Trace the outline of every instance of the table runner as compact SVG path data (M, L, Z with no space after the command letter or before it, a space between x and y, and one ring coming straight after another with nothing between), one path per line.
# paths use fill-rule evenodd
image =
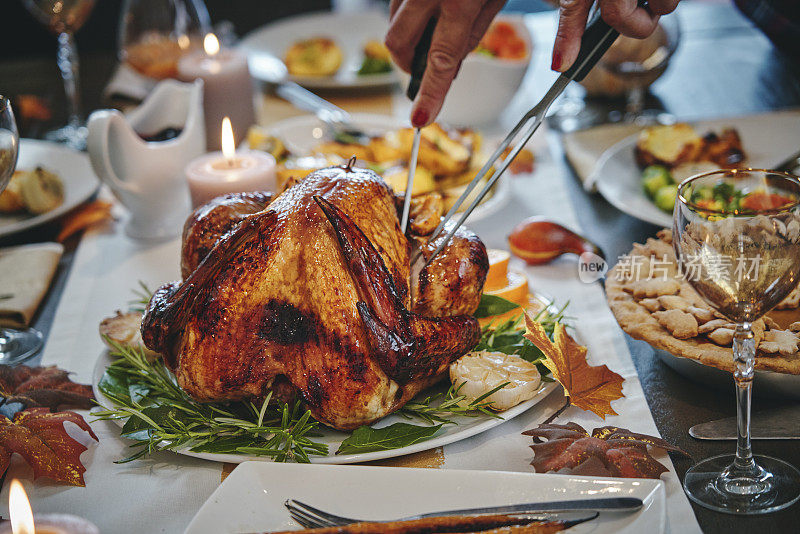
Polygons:
M119 427L109 422L91 423L101 442L91 445L81 458L87 467L85 488L69 488L42 481L28 485L36 513L65 512L84 516L97 523L102 532L181 532L219 483L222 464L162 452L149 459L120 465L113 462L127 455L127 441L119 438ZM56 364L75 373L74 380L90 383L95 362L104 349L97 331L99 321L133 300L132 290L140 279L151 287L179 277L179 240L158 244L133 242L123 234L121 221L87 232L79 247L42 358L42 365ZM605 363L626 379L623 390L626 397L611 404L620 415L603 420L575 408L568 408L556 421L575 421L588 429L609 424L658 435L624 339L606 304L601 285L580 283L574 258L564 258L544 267L526 268L517 260L512 267L526 270L533 289L551 295L558 303L571 302L568 312L577 328L579 339L588 345L591 363ZM564 181L568 178L562 163L552 160L543 134L536 138L537 168L532 176L506 178L512 182L510 200L499 212L472 225L489 247L506 248L505 237L515 223L529 215L541 213L577 230L577 221ZM554 394L526 413L481 435L444 447L443 468L486 469L532 472L530 440L519 433L541 422L563 405L563 396ZM701 532L666 454L657 458L671 468L662 478L667 484L669 524L672 532ZM30 469L16 458L7 476L32 479ZM0 514L6 515L7 492L0 493ZM404 466L403 458L391 463Z

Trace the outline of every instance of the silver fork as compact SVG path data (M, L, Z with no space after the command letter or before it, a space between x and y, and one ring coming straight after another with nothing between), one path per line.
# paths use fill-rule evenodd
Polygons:
M638 510L643 506L643 502L637 498L621 497L623 498L606 498L519 504L506 506L452 510L421 514L390 520L391 521L407 521L434 517L449 516L492 514L534 515L540 516L542 520L586 520L593 519L596 515L565 516L562 512L628 512ZM367 520L346 517L335 515L299 501L290 498L284 504L293 519L306 528L312 528L342 526Z

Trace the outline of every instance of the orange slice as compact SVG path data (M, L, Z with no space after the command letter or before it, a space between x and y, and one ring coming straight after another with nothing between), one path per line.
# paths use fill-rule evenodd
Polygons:
M528 295L529 291L527 278L523 273L511 270L507 274L507 282L505 286L499 289L493 290L484 290L484 293L501 297L505 299L523 306L528 305Z
M510 252L498 249L491 249L487 250L489 262L489 268L484 286L484 292L488 292L501 289L508 284L507 274L510 257Z

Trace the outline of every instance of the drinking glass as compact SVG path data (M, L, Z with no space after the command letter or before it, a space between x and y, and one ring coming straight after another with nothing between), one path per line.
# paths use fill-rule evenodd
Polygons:
M800 281L800 179L790 174L765 170L741 169L714 171L689 178L680 184L673 219L673 245L685 278L708 304L736 325L733 343L733 373L736 391L738 436L736 454L716 456L697 463L685 474L684 487L689 497L705 507L722 512L751 515L775 511L793 504L800 496L800 473L795 467L777 458L752 454L750 440L751 390L758 339L763 333L763 328L753 328L753 323L783 300Z
M8 99L0 95L0 194L4 191L14 172L18 156L19 146L19 137L12 109ZM0 327L0 364L11 364L18 363L33 356L42 347L42 337L41 333L33 329L20 330ZM9 299L11 295L0 295L0 300Z
M86 145L87 130L80 115L79 70L78 54L73 34L84 24L94 6L96 0L23 0L24 5L32 15L58 36L58 45L57 62L63 81L66 95L68 120L66 125L45 135L46 139L62 143L78 150L83 150Z
M157 80L176 77L178 60L187 52L201 47L203 38L211 29L210 19L203 0L125 0L121 14L119 40L120 60L144 76Z

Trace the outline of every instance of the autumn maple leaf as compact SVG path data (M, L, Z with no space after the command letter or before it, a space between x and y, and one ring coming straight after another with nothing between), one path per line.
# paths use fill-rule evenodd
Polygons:
M35 478L42 476L76 486L84 486L83 473L87 470L80 461L80 456L87 448L68 435L63 425L68 420L87 432L97 441L97 437L81 415L70 411L52 413L46 408L32 408L17 413L14 417L13 421L4 416L0 416L0 474L4 474L8 467L13 453L19 453L33 469Z
M550 370L556 380L562 385L571 404L585 410L591 411L603 419L608 415L617 415L610 405L611 401L621 398L623 378L605 365L591 367L586 360L587 349L576 342L567 334L563 325L557 322L554 328L553 341L548 337L542 325L531 319L526 313L526 324L527 330L525 337L541 350L545 357L542 363Z
M93 406L93 394L91 386L77 383L70 380L68 372L54 366L46 367L30 367L22 365L13 367L6 365L0 365L0 395L5 398L5 404L20 403L26 408L41 407L46 407L53 411L61 407L89 409Z
M532 464L538 473L553 472L586 476L606 476L628 478L657 478L668 469L649 454L647 447L651 446L689 456L686 452L660 438L643 434L634 433L628 430L610 426L594 429L591 435L580 425L570 422L565 425L551 424L541 424L536 428L522 433L534 437L534 443L531 447L535 453Z

